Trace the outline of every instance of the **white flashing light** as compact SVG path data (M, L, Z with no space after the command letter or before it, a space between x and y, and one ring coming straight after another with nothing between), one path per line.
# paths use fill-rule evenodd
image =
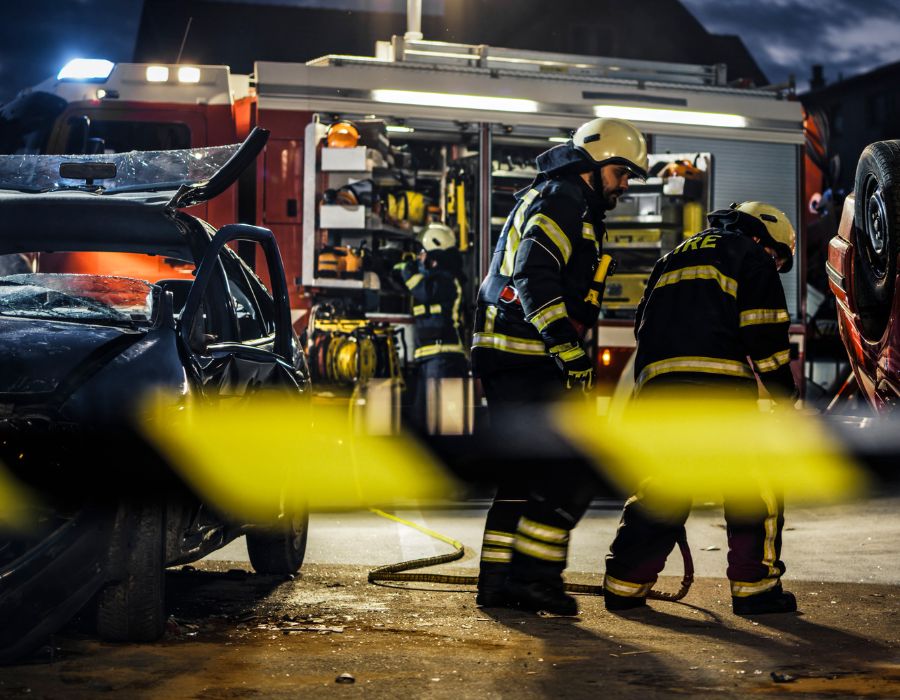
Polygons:
M179 83L199 83L201 75L199 68L192 66L180 66L177 74Z
M169 68L165 66L151 65L146 68L146 80L149 82L158 83L167 82L169 79Z
M533 113L538 111L538 103L534 101L525 99L458 94L425 92L385 89L377 89L372 91L373 99L378 102L409 105L510 112L528 112Z
M411 133L415 132L415 128L402 125L387 125L386 128L387 131L393 133Z
M115 66L113 62L103 59L95 59L77 58L69 61L59 72L57 76L57 80L89 80L94 81L107 79Z
M747 119L743 116L732 114L665 109L608 105L598 105L594 107L595 116L600 117L617 118L636 121L732 128L747 128Z
M107 95L107 91L106 90L101 88L96 91L96 97L99 101L100 100L104 99Z

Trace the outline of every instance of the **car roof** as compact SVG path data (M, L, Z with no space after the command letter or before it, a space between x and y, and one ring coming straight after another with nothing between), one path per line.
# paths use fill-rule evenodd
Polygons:
M108 195L79 191L59 191L40 193L28 193L0 190L0 254L24 252L78 252L83 251L144 253L192 261L194 257L184 232L167 204L170 198L167 193L158 193L155 200L145 192L130 194Z

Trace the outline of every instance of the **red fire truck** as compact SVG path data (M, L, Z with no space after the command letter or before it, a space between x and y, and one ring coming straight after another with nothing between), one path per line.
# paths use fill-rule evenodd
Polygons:
M654 177L632 188L609 218L609 237L604 247L618 259L618 271L608 284L603 316L593 336L600 379L614 385L634 346L631 319L654 261L663 253L704 225L704 213L736 201L763 199L786 211L800 233L798 261L804 252L804 135L802 106L778 91L729 86L725 65L701 66L566 55L397 38L377 43L374 57L330 55L305 63L258 62L252 75L233 75L227 67L73 61L55 77L23 92L0 110L0 150L7 153L76 153L192 147L237 142L255 125L270 129L272 136L257 166L200 215L214 223L236 219L273 229L283 252L296 327L304 328L313 302L346 303L373 317L408 323L401 292L392 288L388 264L413 248L416 234L430 217L456 229L465 261L469 300L487 268L493 246L516 192L534 177L533 157L594 116L620 116L640 125L649 139ZM805 275L802 263L783 279L791 316L797 375L801 374L805 345ZM361 128L360 144L341 153L327 144L326 129L338 120L351 120ZM162 261L158 277L172 276Z

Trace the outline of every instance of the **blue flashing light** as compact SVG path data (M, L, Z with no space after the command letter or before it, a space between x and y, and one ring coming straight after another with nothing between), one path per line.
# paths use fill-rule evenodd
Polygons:
M101 59L76 58L69 61L60 71L56 78L61 81L65 80L74 81L82 80L85 81L105 81L109 76L113 69L115 64L109 60Z

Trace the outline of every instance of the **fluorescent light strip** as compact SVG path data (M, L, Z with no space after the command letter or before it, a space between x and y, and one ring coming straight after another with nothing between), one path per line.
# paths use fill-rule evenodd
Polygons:
M746 118L739 115L719 113L703 112L637 107L632 107L609 105L595 105L594 109L595 115L599 117L609 117L637 121L733 128L746 128L747 124Z
M513 98L481 96L457 94L381 89L372 90L373 99L378 102L409 105L510 112L528 112L533 113L538 111L538 103L532 100Z
M386 128L387 131L393 133L412 133L416 130L414 128L402 125L387 125Z
M548 141L556 143L565 143L571 140L567 137L557 136L553 136L555 137L550 137L549 136Z

